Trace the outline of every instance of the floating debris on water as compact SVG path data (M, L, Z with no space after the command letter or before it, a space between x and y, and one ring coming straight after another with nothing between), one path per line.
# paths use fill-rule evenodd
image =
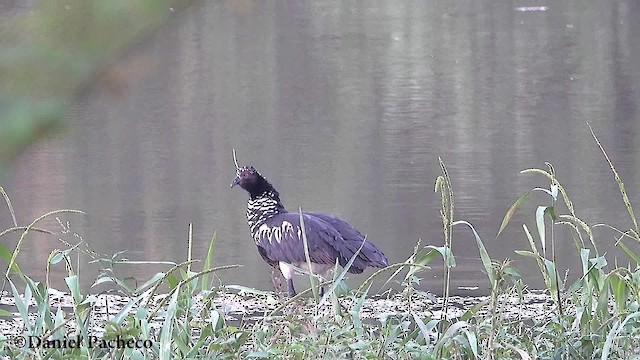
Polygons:
M530 6L526 7L516 7L515 9L516 11L525 12L541 11L545 11L549 9L548 8L547 6Z

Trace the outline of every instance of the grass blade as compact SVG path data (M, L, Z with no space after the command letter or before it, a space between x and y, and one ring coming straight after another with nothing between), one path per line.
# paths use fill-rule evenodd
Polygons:
M164 322L162 326L160 337L160 347L159 360L168 360L173 359L171 350L172 346L174 319L176 313L177 307L177 303L179 291L175 291L172 296L167 307L166 314Z
M495 238L499 237L510 221L518 207L528 199L528 198L532 193L532 191L528 191L530 192L525 193L518 198L511 206L506 213L502 221L498 232Z
M29 225L27 226L19 239L17 244L14 250L8 266L8 268L5 274L5 277L9 277L9 276L22 245L23 242L29 232L37 223L41 221L45 218L49 216L61 213L74 213L85 214L83 211L70 209L58 209L60 210L55 210L42 215L36 219Z
M15 212L9 197L2 186L0 186L0 192L3 196L8 207L14 226L14 228L18 226L16 217Z
M607 360L611 351L612 343L613 345L613 339L616 337L620 324L617 320L612 327L607 335L606 340L603 347L601 358L601 360Z
M363 241L360 246L344 267L340 274L337 276L331 285L330 289L324 295L322 299L318 304L318 308L328 300L333 293L344 277L348 271L359 254L366 241L366 235Z
M488 253L479 235L473 226L466 221L460 220L453 223L452 222L452 226L459 224L463 224L468 226L472 231L474 235L480 255L483 266L491 283L491 286L493 286L495 281L495 277L493 271L493 267Z
M307 239L302 210L299 206L299 218L304 248L305 258L307 263L309 275L310 285L312 289L313 296L317 304L319 301L319 297L318 288L313 270L312 263L310 257L308 245L308 241Z
M618 185L622 198L630 218L633 224L636 233L640 232L640 231L636 217L635 217L631 203L627 195L624 184L621 179L612 162L608 156L604 148L599 140L596 136L591 126L587 123L587 127L588 126L593 137L604 156L610 167L614 175L615 180Z
M206 258L203 266L203 270L207 270L210 269L213 263L213 258L215 251L214 252L217 238L216 231L214 231L209 245ZM211 286L209 282L209 275L207 274L202 276L201 290L208 290Z

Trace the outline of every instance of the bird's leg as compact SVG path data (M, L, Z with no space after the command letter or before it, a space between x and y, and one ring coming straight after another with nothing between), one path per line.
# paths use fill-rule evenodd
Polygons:
M293 279L291 278L287 279L288 296L290 297L294 297L296 294L293 283Z
M326 281L329 277L328 278L329 273L330 275L331 269L330 267L329 269L319 274L319 279L320 283L322 283ZM322 286L320 287L320 291L319 293L320 297L323 297L325 293L325 289L324 286Z
M283 262L279 262L279 266L283 276L287 281L288 296L291 297L295 296L296 294L293 283L294 270L292 266L290 264Z
M281 278L279 275L280 271L275 268L272 268L271 272L271 276L274 287L276 294L281 294L283 291L283 286Z

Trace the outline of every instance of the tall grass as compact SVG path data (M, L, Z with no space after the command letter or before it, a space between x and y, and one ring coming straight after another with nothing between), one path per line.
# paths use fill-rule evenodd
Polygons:
M535 191L546 194L549 201L538 205L532 216L536 229L521 225L529 246L514 253L536 261L551 308L533 313L525 312L525 299L530 291L509 259L493 259L487 250L481 234L468 222L455 219L453 185L442 160L440 164L442 174L436 179L436 191L440 192L443 246L417 244L413 252L406 260L376 271L356 289L349 289L343 281L355 257L341 270L336 264L333 279L318 279L310 273L311 287L290 299L278 298L272 293L236 285L225 285L211 277L216 273L239 265L213 266L216 238L214 232L201 271L194 270L199 259L193 256L191 227L189 232L185 261L180 263L157 261L126 261L119 254L94 260L92 264L102 268L93 286L108 283L126 295L118 306L102 306L104 295L82 293L79 284L80 276L72 260L83 248L76 245L52 252L47 262L47 272L64 264L66 292L70 294L72 312L67 312L51 300L60 293L46 282L35 281L21 270L17 256L32 231L53 232L35 227L46 216L68 214L69 210L54 211L20 227L7 194L1 189L13 220L13 226L0 234L23 231L13 251L0 245L0 254L7 265L6 279L10 297L15 305L15 313L0 309L2 319L19 318L22 327L10 335L0 335L1 355L11 358L162 359L188 358L223 359L256 358L278 359L339 358L369 359L640 359L640 255L633 250L640 242L636 219L623 183L603 147L594 136L613 172L632 224L627 230L604 224L589 225L581 219L553 167L522 170L524 175L542 175L546 183L520 196L506 212L496 236L498 242L508 244L503 233L513 220L513 216ZM456 263L451 249L454 239L453 227L463 225L472 232L456 231L454 238L470 236L477 246L480 260L489 284L487 299L466 308L461 317L449 315L451 304L450 286ZM60 340L78 335L108 340L123 338L147 341L148 348L97 348L84 345L79 348L24 348L15 343L16 335L31 335L45 339ZM232 291L270 304L262 314L251 320L230 321L220 298ZM557 257L557 227L568 227L581 266L579 279L571 282L560 271L563 259ZM443 260L442 312L421 311L435 297L419 289L421 278L432 262ZM390 314L379 313L368 319L363 313L373 291L380 293L393 283L403 287L397 296L385 295L406 310ZM133 264L159 264L168 267L140 285L132 285L115 270ZM614 266L598 249L599 233L612 232L628 259L616 259ZM328 291L320 298L318 286L328 286Z

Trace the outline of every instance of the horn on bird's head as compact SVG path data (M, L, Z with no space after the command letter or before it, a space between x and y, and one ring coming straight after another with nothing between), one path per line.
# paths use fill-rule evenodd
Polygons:
M232 149L233 158L236 169L237 172L240 168L239 168L236 156L236 153L235 149Z

